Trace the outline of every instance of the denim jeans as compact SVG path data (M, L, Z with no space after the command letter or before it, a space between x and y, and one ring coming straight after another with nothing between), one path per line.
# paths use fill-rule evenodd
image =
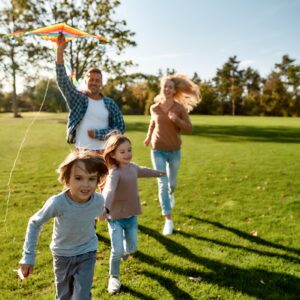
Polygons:
M179 167L181 158L181 151L179 150L168 151L160 150L151 150L151 158L153 167L157 170L163 171L167 173L167 176L157 178L158 184L158 195L160 204L162 211L162 215L166 215L171 214L170 194L174 192L176 187L176 181Z
M110 268L109 275L115 277L119 278L120 268L120 263L122 256L128 254L133 253L137 251L137 242L138 224L136 215L131 217L114 220L108 220L108 228L110 236L111 244L110 264Z
M96 251L93 251L79 255L70 257L53 255L53 264L55 276L56 292L56 300L91 300L91 289L93 280L95 261L96 263Z

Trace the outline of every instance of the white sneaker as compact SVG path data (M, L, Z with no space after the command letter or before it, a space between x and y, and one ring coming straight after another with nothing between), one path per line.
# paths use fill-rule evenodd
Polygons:
M163 230L163 235L171 235L173 233L174 225L172 220L166 220L165 223Z
M121 288L121 284L119 280L117 279L119 278L111 277L109 279L108 289L107 289L110 294L114 294L119 292Z
M175 204L175 202L174 193L170 193L172 194L169 194L170 199L170 203L172 210L174 208Z

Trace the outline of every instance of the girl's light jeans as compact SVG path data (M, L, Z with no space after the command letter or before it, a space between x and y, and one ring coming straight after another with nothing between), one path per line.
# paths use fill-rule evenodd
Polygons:
M128 254L133 253L137 251L137 239L138 227L137 216L131 216L131 217L114 220L108 220L108 228L110 236L111 244L110 264L110 268L109 275L115 277L119 278L120 268L120 263L122 256Z
M158 184L158 195L160 204L162 211L162 215L167 215L171 214L170 194L174 192L176 187L176 181L181 158L181 153L180 149L171 151L159 150L151 149L151 158L153 167L157 170L163 171L167 173L167 176L157 178Z

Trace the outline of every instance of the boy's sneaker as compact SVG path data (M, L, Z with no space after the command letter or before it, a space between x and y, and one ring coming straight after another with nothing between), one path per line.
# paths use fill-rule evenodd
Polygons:
M174 225L172 220L166 220L165 223L163 230L163 235L171 235L173 232Z
M170 194L169 195L171 208L173 209L175 204L175 202L174 193L172 193Z
M112 277L110 277L109 280L108 289L107 289L110 294L114 294L120 292L121 286L121 284L118 278Z

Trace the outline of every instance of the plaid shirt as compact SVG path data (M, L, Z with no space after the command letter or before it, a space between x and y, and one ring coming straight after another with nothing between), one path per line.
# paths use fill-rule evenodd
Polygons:
M57 80L58 86L69 108L69 113L67 129L67 143L75 143L76 135L76 128L83 118L87 110L88 106L88 96L85 94L77 90L69 78L66 72L65 68L63 64L56 64L56 68ZM114 131L125 132L125 125L122 114L119 108L115 102L109 97L103 96L102 99L109 113L108 122L108 128L104 129L94 129L95 138L101 140L105 140L108 133Z

